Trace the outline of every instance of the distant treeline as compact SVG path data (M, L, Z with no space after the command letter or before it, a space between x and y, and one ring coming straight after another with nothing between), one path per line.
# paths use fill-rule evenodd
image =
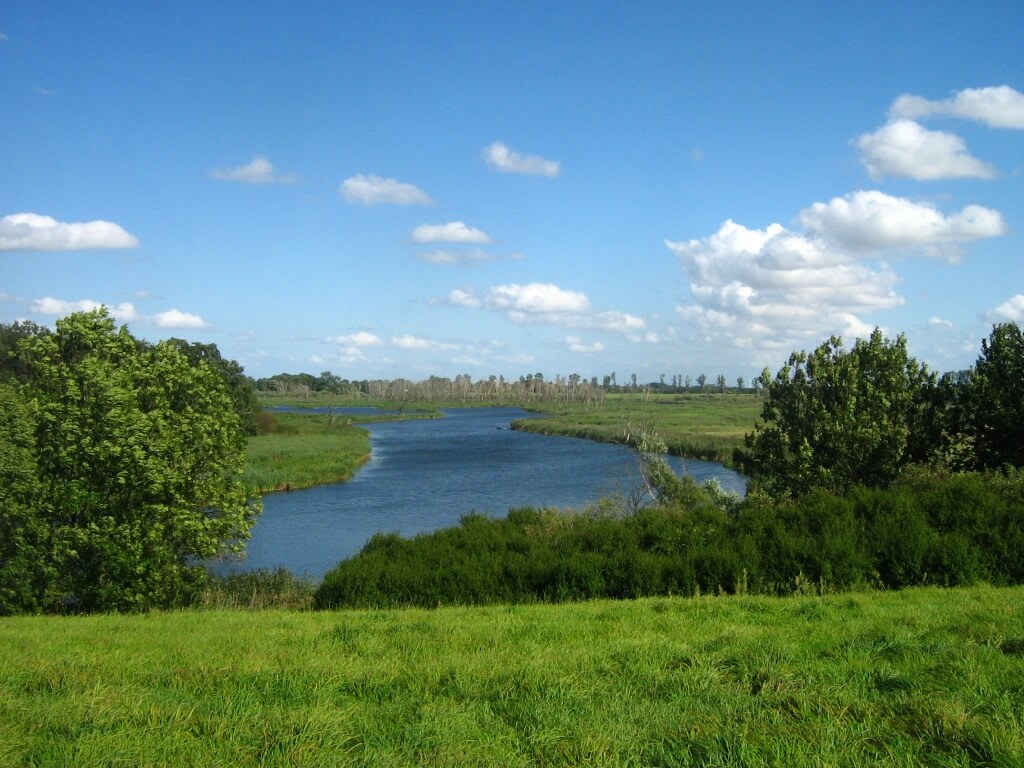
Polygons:
M256 379L253 383L256 392L301 397L322 393L389 401L490 403L555 401L560 402L601 402L605 395L643 392L661 394L678 394L704 392L751 392L760 384L754 379L754 388L747 388L745 379L739 377L735 387L728 385L724 376L719 375L713 384L703 373L694 380L687 376L673 376L669 384L663 375L658 382L640 383L634 373L628 383L618 385L615 373L603 376L601 382L596 375L588 379L577 373L548 379L540 372L527 374L514 379L493 375L474 381L470 374L460 374L453 378L433 376L421 381L412 381L404 378L351 380L340 378L328 370L318 375L281 373L271 377Z
M464 516L458 526L404 540L396 534L377 534L361 551L329 572L315 594L316 607L436 606L488 603L515 603L713 593L785 594L829 591L860 587L899 588L924 584L955 586L982 581L999 585L1024 584L1024 475L1019 471L936 475L923 471L909 473L887 489L854 488L844 495L817 489L797 499L773 499L758 492L741 501L684 479L663 491L660 503L625 514L605 506L578 513L530 509L511 510L505 519L493 519L477 514Z

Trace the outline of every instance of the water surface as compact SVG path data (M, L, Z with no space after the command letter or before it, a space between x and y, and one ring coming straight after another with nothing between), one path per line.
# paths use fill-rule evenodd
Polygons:
M603 496L635 488L640 478L634 454L624 446L509 430L512 420L535 416L516 407L445 410L443 419L398 421L364 424L371 434L372 458L350 482L264 496L264 512L253 530L245 561L217 567L218 572L283 566L295 573L320 578L342 559L358 552L374 533L395 531L407 536L457 524L461 516L472 511L499 517L518 506L581 507ZM689 473L699 481L716 478L726 490L744 493L745 477L714 462L667 457L676 471Z

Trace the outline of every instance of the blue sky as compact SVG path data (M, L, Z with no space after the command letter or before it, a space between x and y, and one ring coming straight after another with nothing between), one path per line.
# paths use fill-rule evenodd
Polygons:
M54 3L7 0L0 13L0 322L28 319L48 325L71 310L104 304L138 336L212 342L254 376L328 370L349 379L534 373L658 380L659 375L752 377L836 333L849 340L876 327L907 335L912 353L940 372L970 366L994 322L1024 321L1024 45L1024 5L1017 3L301 3Z

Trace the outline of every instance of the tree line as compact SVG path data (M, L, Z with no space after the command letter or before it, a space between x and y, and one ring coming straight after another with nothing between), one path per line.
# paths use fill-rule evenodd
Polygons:
M663 374L658 381L640 383L635 373L626 383L618 384L615 373L603 376L600 383L597 376L586 378L577 373L546 378L542 372L529 373L510 380L502 375L492 375L474 381L470 374L460 374L453 377L432 376L420 381L405 379L344 379L328 370L316 376L308 373L282 373L252 381L255 392L293 397L307 397L320 393L393 402L409 401L430 402L459 402L469 404L529 403L534 402L579 402L599 404L607 394L625 394L642 392L656 394L720 393L755 392L760 386L760 380L756 378L748 388L745 377L738 377L734 385L729 384L724 375L720 375L712 382L704 373L693 379L689 376L673 376L670 383Z

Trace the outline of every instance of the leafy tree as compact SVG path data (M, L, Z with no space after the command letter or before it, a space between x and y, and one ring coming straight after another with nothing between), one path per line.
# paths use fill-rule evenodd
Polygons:
M19 350L19 346L21 339L49 334L49 329L30 321L17 321L12 324L0 324L0 381L7 381L13 379L23 380L27 374L26 367Z
M704 391L707 381L707 376L702 373L697 378L697 384L700 390Z
M747 457L761 483L770 493L797 496L816 486L840 492L854 485L885 487L908 462L924 459L935 446L934 375L907 354L905 336L889 342L877 328L868 340L858 339L851 350L844 351L842 340L834 336L811 353L793 353L774 379L762 373L765 399L760 424L746 437Z
M1024 466L1024 336L1016 323L994 325L990 338L982 341L982 350L973 370L963 383L962 404L962 429L972 443L972 463L979 468L993 468L1008 464L1019 467Z
M3 478L18 477L18 486L1 497L5 524L19 514L29 526L31 542L14 546L18 554L39 556L41 580L21 580L30 595L19 598L23 609L88 611L141 609L186 603L205 580L204 559L240 550L259 507L249 502L241 477L245 440L224 379L207 363L192 364L175 342L140 343L101 310L74 314L58 322L55 333L23 339L18 346L29 367L18 405L10 389L3 395L14 403L14 424L0 432ZM12 561L5 552L2 568Z
M34 410L22 394L18 385L10 382L0 382L0 458L0 615L38 610L48 573L45 554L45 544L48 532L44 520L36 512L41 489L38 473L34 436L36 425Z
M727 381L724 375L721 374L717 377L715 386L720 393L725 393L727 386Z
M242 366L234 360L223 358L216 345L191 342L173 337L166 342L177 348L187 359L194 366L206 363L223 379L235 411L239 418L241 429L247 435L257 435L256 417L261 409L256 399L253 383L244 373Z

